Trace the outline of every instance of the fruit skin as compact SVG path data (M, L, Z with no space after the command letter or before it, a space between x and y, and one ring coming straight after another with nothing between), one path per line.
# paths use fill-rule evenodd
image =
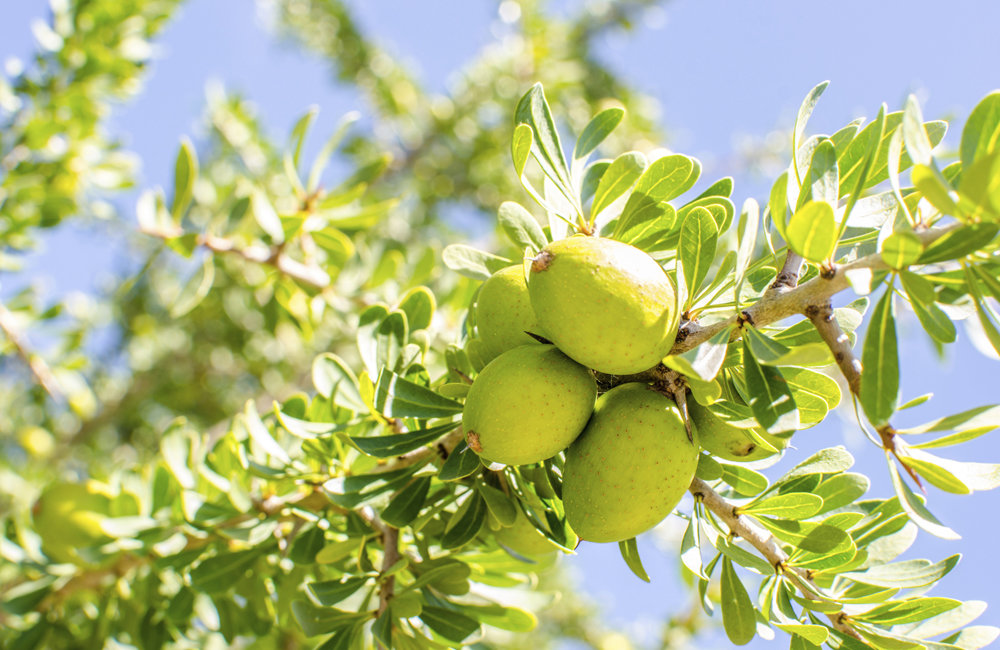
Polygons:
M524 332L542 333L531 305L522 265L513 265L500 270L485 281L480 290L476 307L476 325L480 338L485 346L487 361L494 359L502 353L521 345L538 342Z
M110 513L112 500L102 484L95 481L81 483L59 482L46 487L31 510L35 528L42 539L42 547L46 554L57 562L88 563L79 550L105 543L112 539L102 531L101 523Z
M502 528L494 533L495 539L508 548L521 555L528 557L544 555L556 551L559 547L539 532L522 512L518 511L517 516L512 526Z
M570 357L583 365L607 374L626 374L642 372L656 365L667 355L674 341L679 320L673 285L659 264L644 252L630 245L604 238L578 236L554 242L545 247L533 261L528 281L530 300L544 335Z
M596 382L591 372L570 359L552 345L532 345L518 347L506 352L487 365L475 380L468 393L463 413L463 422L469 447L488 460L509 465L529 464L542 461L555 455L570 445L584 428L593 410L597 391Z
M693 443L688 438L682 417L675 403L644 384L632 383L615 387L600 397L590 423L567 452L563 475L563 497L568 523L582 539L594 542L611 542L627 540L653 527L670 514L690 485L698 463L699 449L696 437Z
M769 457L776 453L758 444L747 430L729 424L693 400L688 399L688 407L692 422L698 432L699 442L704 449L713 455L726 460L738 462L749 462ZM756 428L753 433L762 438L776 449L781 450L788 446L789 438L776 436Z

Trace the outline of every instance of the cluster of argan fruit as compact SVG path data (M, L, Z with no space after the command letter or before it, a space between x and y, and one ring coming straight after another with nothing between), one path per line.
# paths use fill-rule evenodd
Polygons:
M712 453L730 460L756 459L752 437L688 399L695 438L690 438L681 413L674 401L646 383L624 383L599 396L594 372L618 376L640 373L654 367L667 355L674 342L679 321L673 284L659 264L648 254L628 244L600 237L575 236L548 244L528 265L509 266L495 273L481 287L474 314L478 337L477 347L488 362L470 388L462 417L468 446L487 461L509 465L538 463L565 451L562 492L567 521L579 538L595 542L625 541L655 526L675 508L693 479L702 445ZM516 535L505 528L497 537ZM544 345L531 334L553 343Z

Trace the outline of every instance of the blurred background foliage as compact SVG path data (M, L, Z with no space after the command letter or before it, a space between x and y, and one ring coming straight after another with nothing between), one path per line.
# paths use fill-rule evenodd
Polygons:
M7 527L24 520L42 484L56 479L103 478L157 453L161 432L179 417L199 431L224 432L229 418L250 398L266 405L308 388L311 361L318 352L332 351L354 363L354 332L361 307L381 302L392 305L411 287L431 286L439 302L435 332L457 335L475 283L440 270L440 250L458 228L479 238L491 237L497 206L505 199L527 201L509 165L510 113L518 97L535 81L544 83L561 125L576 132L613 98L629 107L629 118L608 143L609 149L650 151L661 141L655 103L629 86L594 56L595 43L607 30L629 29L656 1L628 0L577 3L568 11L539 0L497 2L496 38L471 59L444 92L433 92L358 24L355 3L332 0L261 0L256 8L272 18L276 37L328 60L332 85L355 87L366 103L356 124L348 116L338 137L308 127L314 114L303 106L303 118L286 141L273 141L238 88L212 88L207 94L201 135L194 144L180 141L172 188L135 193L137 158L113 137L114 108L140 94L164 27L184 10L182 0L52 0L49 21L34 25L37 54L0 75L0 298L0 517ZM128 245L108 244L118 278L101 292L73 294L53 302L24 271L47 237L83 225L121 236ZM561 638L576 638L585 647L628 648L628 639L601 626L594 606L567 594L537 630L537 648ZM665 628L662 647L682 647L700 623L683 615ZM300 156L302 148L321 151L315 163ZM0 568L0 583L7 583L15 567ZM543 579L557 586L564 578L550 574Z

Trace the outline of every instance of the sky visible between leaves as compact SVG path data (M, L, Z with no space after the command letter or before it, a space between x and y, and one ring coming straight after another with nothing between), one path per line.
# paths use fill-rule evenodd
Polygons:
M705 168L699 188L724 175L736 175L735 204L752 195L763 203L778 166L787 164L787 143L774 134L790 125L802 96L820 80L832 81L810 121L809 131L831 133L857 116L873 117L884 100L892 111L900 109L908 92L918 95L926 119L954 119L944 146L956 147L963 119L983 95L1000 86L995 63L1000 60L1000 3L987 1L948 3L897 0L822 2L711 0L676 0L650 12L635 31L606 35L602 54L640 91L659 100L670 149L700 158ZM159 55L140 97L116 109L110 126L143 161L140 186L170 185L170 168L181 136L199 137L198 124L208 84L218 80L256 102L263 122L280 141L308 105L317 104L327 125L349 110L363 108L352 89L334 86L324 62L275 40L248 0L188 0L159 43ZM444 91L464 63L491 39L498 22L497 3L489 0L354 0L361 26L384 42L419 75L430 90ZM664 542L646 534L639 547L653 584L643 584L626 569L615 545L584 544L577 558L567 558L586 592L603 604L612 624L638 632L641 639L655 640L666 616L690 605L689 595L678 584L677 540ZM913 317L903 319L900 327L903 401L934 391L932 402L897 416L903 426L1000 400L1000 363L976 352L962 326L946 360L940 361ZM937 586L932 594L993 603L977 623L1000 625L1000 583L996 578L996 513L1000 511L1000 492L954 497L931 488L929 506L943 521L964 536L961 542L943 542L923 533L904 558L926 557L936 560L956 552L964 553L963 562ZM107 232L70 226L58 229L24 274L42 281L53 297L75 290L92 291L115 266L113 250L125 240L107 242ZM892 492L883 458L845 411L817 427L798 433L781 467L786 469L822 447L844 444L858 460L855 469L873 478L869 496L885 497ZM0 60L31 56L34 46L29 23L48 14L45 0L3 0L0 4ZM957 449L957 459L1000 461L1000 439L988 435ZM779 636L773 643L757 638L747 648L768 648L788 643ZM552 4L559 11L576 10L583 2L563 0ZM728 647L724 636L713 635L704 646ZM0 277L0 296L12 290ZM127 215L135 198L121 204ZM770 155L749 157L754 149Z

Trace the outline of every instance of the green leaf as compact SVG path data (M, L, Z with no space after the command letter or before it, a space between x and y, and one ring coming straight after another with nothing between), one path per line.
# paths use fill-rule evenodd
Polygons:
M369 577L343 577L339 579L307 583L306 585L307 593L317 606L330 607L345 599L356 592L369 581Z
M972 494L972 489L948 469L936 463L921 458L903 457L900 462L918 473L922 477L930 483L941 490L955 494Z
M308 193L315 192L319 187L322 174L334 152L343 140L348 130L362 115L356 111L352 111L342 116L333 132L315 158L309 172L306 189Z
M739 296L742 283L747 269L753 257L760 225L760 210L756 201L749 197L744 203L741 212L737 229L737 239L738 243L735 269L734 273L735 295Z
M191 141L185 137L182 141L175 161L174 172L174 189L171 214L178 223L192 201L194 187L198 173L198 167L197 158Z
M844 530L828 524L804 521L795 521L775 519L758 515L757 520L779 539L795 546L800 550L818 554L829 554L837 552L847 551L853 547L853 542L850 536Z
M838 446L821 450L800 463L780 478L775 485L786 484L793 479L813 474L836 474L847 470L854 464L854 457L843 447Z
M925 331L935 340L942 343L951 343L955 341L956 333L954 323L934 302L935 295L932 284L920 275L907 272L901 272L900 277L903 288L909 299L912 308Z
M673 355L666 357L663 361L668 367L689 377L695 377L706 382L711 381L715 378L722 366L726 356L730 336L731 328L726 328L716 334L707 341L688 351L679 355Z
M407 380L384 368L379 376L375 389L375 404L379 411L388 417L401 417L428 418L447 417L462 411L463 407L460 403L441 396L430 389Z
M785 237L790 247L805 259L812 262L820 263L832 258L836 248L838 232L833 207L828 203L821 201L808 201L793 214L786 227Z
M196 273L190 278L174 300L170 310L171 318L177 319L187 314L201 303L213 286L215 271L213 255L206 255L203 263Z
M542 249L548 243L545 235L541 227L534 217L521 204L511 201L505 201L500 206L498 213L499 223L513 244L522 250L526 248L536 252Z
M534 141L532 128L526 124L518 124L513 131L511 148L512 158L516 174L519 178L523 177L524 170Z
M935 168L922 164L916 164L911 172L911 179L914 185L927 201L943 214L948 215L959 215L959 208L956 202L958 196L950 186L945 178Z
M799 415L796 403L786 382L777 368L758 363L744 338L743 345L743 355L750 406L755 418L768 433L777 434L796 430L799 425Z
M212 594L221 593L228 590L246 574L262 553L257 548L248 550L222 553L206 559L197 565L190 573L191 584L195 589Z
M932 165L932 146L923 125L923 119L919 104L915 96L911 94L907 98L904 109L901 127L907 151L912 161L919 165Z
M284 230L280 219L272 204L263 191L255 189L251 195L251 207L252 213L257 223L261 228L271 239L273 243L279 244L284 242Z
M879 587L894 588L918 588L932 585L941 579L956 566L960 558L960 554L955 554L937 563L933 563L925 559L916 559L870 567L864 571L841 573L842 577L858 582Z
M594 195L591 211L591 222L595 221L598 215L633 186L642 174L647 164L645 157L639 152L627 152L617 157L611 164L602 176Z
M436 633L451 641L460 642L478 630L480 626L479 622L452 609L447 609L440 607L425 605L419 617L426 625Z
M825 345L807 344L789 348L782 343L762 333L755 328L748 326L744 328L744 338L755 358L760 364L777 366L796 365L824 365L832 360L828 349Z
M424 286L418 286L410 289L400 298L398 309L406 314L407 323L411 331L422 330L430 326L436 307L436 301L430 289Z
M718 550L726 557L732 561L760 575L767 576L774 575L775 569L768 562L757 554L749 551L743 548L727 538L720 536L715 542Z
M684 280L688 290L688 308L707 275L715 256L718 239L718 227L709 210L702 207L697 207L690 211L681 226L678 248L678 255L683 271Z
M804 99L799 108L793 128L792 143L792 149L793 155L797 152L804 136L806 125L820 97L829 84L829 81L824 81L813 87Z
M899 380L899 363L896 331L892 300L893 292L890 286L875 306L864 344L862 355L863 370L860 383L859 399L866 415L871 423L877 427L886 424L898 406Z
M719 462L722 470L722 480L731 486L737 492L746 496L754 496L766 490L768 486L768 479L762 474L742 465L729 464Z
M572 200L571 181L557 130L541 84L537 82L520 100L515 110L515 125L526 124L531 127L538 150L537 159L543 171L560 189L568 199Z
M889 626L920 621L954 609L961 605L960 601L946 598L934 597L919 597L886 603L854 617L879 626Z
M485 500L488 510L494 517L498 521L505 527L514 525L518 515L518 509L513 500L501 490L481 482L477 488Z
M448 457L442 467L439 473L439 479L443 481L450 481L460 479L470 475L483 467L479 458L464 442L457 446Z
M823 499L823 506L819 513L828 512L851 504L860 499L867 491L870 485L868 477L862 474L849 472L836 474L824 480L814 489L813 494Z
M823 139L818 144L812 154L809 167L803 180L796 209L800 209L810 201L816 201L828 203L832 208L837 206L839 175L836 152L831 139Z
M376 355L379 366L388 369L400 369L402 362L401 356L408 339L409 328L405 313L395 310L387 315L375 329Z
M812 493L796 493L780 494L755 501L747 505L738 507L740 512L758 515L768 515L786 519L806 519L820 512L823 507L823 499Z
M993 223L972 223L951 231L941 236L927 246L923 253L917 261L920 264L930 264L962 258L986 247L996 236L1000 229L1000 225Z
M917 262L923 251L923 245L920 239L914 233L906 231L896 231L883 241L881 251L882 258L891 268L901 270Z
M979 430L985 428L991 430L1000 426L1000 405L986 405L971 409L952 415L936 419L920 425L904 429L899 429L898 433L911 434L919 434L944 431L956 431Z
M417 477L410 483L403 487L391 500L382 513L382 519L388 524L397 528L401 528L411 523L419 514L425 503L432 479L428 476Z
M942 640L942 643L948 643L963 649L964 650L978 650L986 647L992 644L1000 635L1000 627L978 625L966 628Z
M645 202L659 203L672 200L692 188L700 175L700 166L696 160L681 154L671 154L659 158L650 163L637 182L632 195L623 211L623 216L627 215Z
M736 573L729 558L725 557L723 561L721 577L721 600L723 623L726 634L730 641L737 645L745 645L753 639L756 633L756 620L754 607L746 590Z
M821 625L799 624L790 624L774 623L775 627L782 630L796 638L802 639L810 644L814 647L818 647L825 643L829 636L829 629ZM798 650L793 642L789 650Z
M982 99L973 110L967 120L962 132L960 147L960 156L963 168L968 168L977 160L997 150L998 139L1000 139L1000 91L994 91Z
M330 607L317 607L307 600L296 600L291 603L292 613L302 629L303 633L309 637L330 633L373 616L374 612L349 612Z
M619 124L625 115L624 109L617 107L612 107L602 111L593 117L581 133L576 142L573 155L574 160L583 159L595 150Z
M973 490L990 490L1000 487L1000 464L957 461L939 457L916 449L910 449L906 461L918 460L934 465L941 470L947 471L960 482Z
M976 619L986 610L987 604L982 601L967 601L954 608L917 623L913 624L900 626L897 630L901 633L913 638L927 638L951 632L967 625Z
M473 491L452 516L441 539L441 546L445 549L457 548L469 542L479 533L486 520L487 508L482 496L478 491Z
M580 195L582 203L594 197L602 178L612 163L608 160L598 160L588 165L585 170L581 184Z
M319 394L330 400L338 406L356 412L367 412L368 408L361 397L357 377L346 363L339 357L331 353L323 353L315 358L312 365L312 379L314 386Z
M703 562L700 549L700 533L697 517L692 517L687 526L681 542L680 556L682 563L691 573L700 578L707 580L703 567Z
M486 280L495 272L513 264L513 261L461 244L451 244L444 249L441 257L448 268L470 278L478 280Z
M931 534L942 539L956 540L961 538L956 532L944 525L930 512L902 479L892 459L887 455L891 479L900 504L911 520L921 528Z
M290 465L292 461L286 450L276 440L269 429L262 421L253 400L248 400L245 405L242 421L251 440L269 456L274 458L283 465Z
M771 221L780 235L786 239L787 218L788 208L787 192L788 184L788 172L784 171L776 180L771 189L768 204L768 211Z
M520 633L531 632L537 625L537 618L532 614L522 609L514 607L506 607L499 605L473 605L462 603L462 611L474 618L483 624L500 629Z
M635 537L619 542L619 549L622 557L631 571L642 580L648 583L650 580L643 566L637 546Z

